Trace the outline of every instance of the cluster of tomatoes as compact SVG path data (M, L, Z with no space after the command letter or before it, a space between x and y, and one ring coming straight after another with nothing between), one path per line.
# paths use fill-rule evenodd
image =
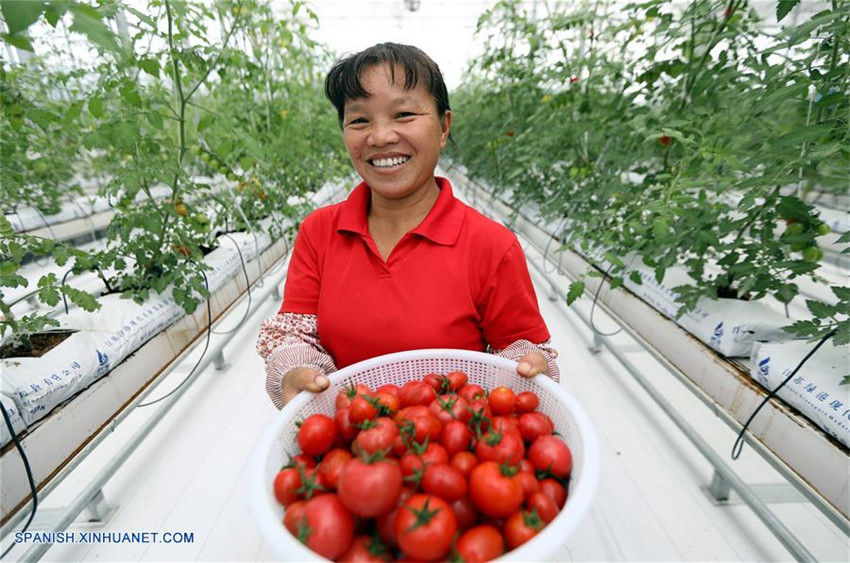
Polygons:
M297 438L301 451L275 477L274 490L277 500L285 507L284 526L301 542L325 558L341 561L443 560L482 561L492 560L530 540L555 518L565 503L573 456L564 441L555 435L553 422L546 414L536 411L540 399L532 392L515 393L505 386L487 391L478 385L468 383L467 374L457 371L445 375L429 374L421 380L384 385L373 391L360 383L337 394L335 415L313 414L300 423Z

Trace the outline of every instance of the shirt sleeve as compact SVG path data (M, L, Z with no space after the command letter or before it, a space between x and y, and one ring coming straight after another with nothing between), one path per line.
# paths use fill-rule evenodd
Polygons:
M309 236L311 221L309 216L302 223L295 241L284 287L284 299L279 313L298 313L316 315L318 308L318 302L321 285L321 270L318 253Z
M309 367L326 374L337 370L332 358L319 342L317 327L317 319L315 315L291 313L283 313L262 322L256 348L259 355L265 360L266 382L266 390L274 405L279 409L283 407L281 382L284 375L289 371L297 367Z
M550 339L550 335L540 314L537 299L527 265L526 259L518 240L514 238L513 242L505 253L488 279L483 295L484 296L480 309L482 330L485 341L494 349L504 349L518 340L525 340L529 342L545 342Z
M551 341L546 341L539 344L534 344L526 340L518 340L501 350L488 349L488 351L498 356L517 361L528 353L533 352L540 353L545 359L547 363L549 377L558 382L560 381L560 371L556 361L558 354L557 350L550 346Z

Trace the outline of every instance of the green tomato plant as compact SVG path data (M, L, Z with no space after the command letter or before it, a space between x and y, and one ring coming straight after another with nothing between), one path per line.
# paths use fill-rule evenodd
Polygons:
M342 172L344 162L332 109L323 102L319 70L329 59L308 36L316 17L302 2L292 1L288 13L278 14L281 3L259 0L222 0L200 3L177 0L150 0L142 12L132 3L52 0L32 3L1 1L0 10L8 33L0 37L11 46L39 53L23 65L3 64L0 120L23 133L0 147L15 158L15 167L3 168L4 179L16 174L18 193L9 193L12 209L25 203L50 211L58 205L36 191L61 192L73 174L104 179L99 191L116 211L106 232L106 247L87 253L50 241L12 233L11 226L2 228L4 265L0 288L27 282L18 272L29 256L59 252L75 273L97 271L107 290L140 301L171 288L174 301L191 314L208 294L202 257L222 231L260 228L259 220L271 215L278 217L270 235L281 236L279 217L295 217L305 211L301 197ZM88 309L93 304L54 278L41 278L36 295L44 303L55 304L55 295L63 293ZM11 317L10 304L0 296L2 330L22 334L56 323L45 317L25 324ZM90 57L72 58L59 48L61 35L84 41ZM39 158L47 164L43 181L23 170L35 169ZM56 84L67 84L68 95L55 96Z
M772 31L745 0L697 0L684 5L670 1L546 3L536 15L517 0L502 0L480 18L478 31L487 38L485 53L472 64L465 83L454 96L456 143L450 154L471 173L499 189L509 189L515 205L536 201L545 215L561 226L563 241L588 256L608 260L614 288L624 283L626 255L634 253L663 281L667 268L683 264L695 283L677 288L682 315L703 297L774 298L786 304L798 295L797 277L816 278L823 256L819 241L826 227L806 197L807 191L845 191L850 159L848 100L850 4L838 1L801 23ZM838 305L808 301L813 318L786 327L797 335L818 338L836 329L835 343L850 343L847 294L839 287L832 287ZM577 281L568 294L569 303L583 294L584 280ZM782 20L796 1L778 3L777 18ZM838 240L846 253L847 235Z

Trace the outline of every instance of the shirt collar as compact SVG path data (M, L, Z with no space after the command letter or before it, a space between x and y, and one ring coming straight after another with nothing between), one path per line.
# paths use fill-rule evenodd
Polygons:
M453 245L458 239L465 215L464 204L453 196L451 185L447 178L435 177L437 185L440 189L440 193L435 203L423 221L415 228L411 232L426 238L438 244L445 245ZM361 182L352 192L342 205L337 231L344 231L356 233L364 236L368 234L367 210L371 199L371 192L366 182Z

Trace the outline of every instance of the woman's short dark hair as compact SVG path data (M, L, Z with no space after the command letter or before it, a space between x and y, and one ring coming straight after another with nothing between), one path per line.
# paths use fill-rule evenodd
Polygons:
M405 77L404 89L409 91L421 84L429 91L436 103L438 114L441 120L450 109L447 89L441 72L437 64L421 50L413 46L388 42L378 44L344 58L335 63L325 80L325 93L337 110L340 126L343 122L345 101L370 96L363 87L361 81L361 73L368 68L386 63L390 68L392 80L395 80L396 67L402 69Z

